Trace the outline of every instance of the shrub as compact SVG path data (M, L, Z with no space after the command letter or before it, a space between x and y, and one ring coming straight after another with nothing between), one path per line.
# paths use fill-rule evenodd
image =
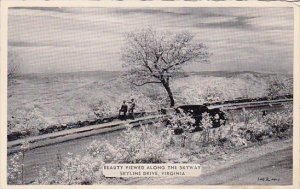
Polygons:
M119 155L115 156L117 157L116 161L126 163L155 163L162 162L163 153L166 151L166 145L165 138L162 137L162 135L167 133L161 133L157 134L150 130L150 126L146 125L142 125L139 129L134 129L130 127L125 131L123 132L121 137L118 143L117 147Z
M83 156L76 156L70 153L67 158L63 159L62 164L59 169L53 172L45 170L40 170L40 177L37 183L52 184L89 184L110 182L122 182L115 177L112 181L102 175L102 167L104 163L142 163L183 162L194 161L195 158L214 154L225 147L235 148L233 147L247 146L248 141L253 142L261 141L266 137L273 136L274 131L282 132L282 129L290 128L292 123L291 107L288 106L284 111L276 113L271 113L264 117L260 117L259 112L250 112L242 114L242 121L233 120L222 127L216 128L212 128L212 122L208 113L202 114L202 119L201 124L203 128L202 132L189 133L189 126L192 118L182 112L176 115L172 115L170 123L172 128L183 128L185 132L181 135L173 135L170 129L166 128L159 132L157 128L163 127L161 122L150 125L142 125L137 129L127 124L127 129L123 132L114 145L108 142L93 141L87 148L87 154ZM15 165L16 174L19 167Z
M105 102L101 100L96 103L92 104L90 104L90 108L94 114L97 118L105 118L110 117L117 114L118 113L117 109L112 107L111 104L107 103L105 103Z
M102 171L103 162L100 158L96 158L89 155L79 156L81 155L75 155L69 152L67 156L63 159L62 164L59 170L47 170L46 168L42 168L39 172L39 175L34 184L66 184L70 185L77 184L84 185L96 183L100 183L105 181L105 177L103 176Z
M102 173L102 166L106 163L160 163L166 161L163 157L169 156L167 146L171 146L171 135L169 131L165 130L158 133L150 130L149 126L145 125L137 129L133 129L132 127L128 126L127 130L123 131L121 136L118 140L116 145L114 146L107 142L93 141L87 148L87 154L82 156L69 153L67 157L63 159L59 170L48 170L44 168L39 172L39 176L35 183L40 184L84 184L105 183L107 180ZM119 179L115 178L115 182Z
M30 146L28 141L26 139L22 144L20 148L21 150L18 152L12 155L12 156L8 161L8 175L7 173L8 179L8 183L11 184L24 184L24 161L26 152L29 148Z
M134 129L131 126L127 125L127 129L122 132L121 136L117 141L116 145L112 146L109 142L105 142L93 141L88 148L88 152L91 156L96 157L101 156L102 160L107 163L113 162L116 163L158 163L163 161L162 158L166 152L168 147L174 145L174 141L171 134L169 130L166 129L161 132L157 133L151 130L148 125L142 125L140 128ZM155 127L155 124L151 126Z
M17 115L13 117L8 120L8 127L9 133L18 132L19 132L24 136L29 136L36 135L39 133L39 129L42 128L46 121L41 114L41 113L38 107L34 106L33 107L29 107L26 109L17 111Z
M102 142L94 140L87 148L87 151L89 155L95 158L98 157L98 158L101 157L101 159L105 162L110 162L114 161L118 154L118 150L108 142Z
M38 176L35 181L34 183L37 184L46 185L53 184L57 183L56 179L55 174L51 172L44 167L42 167L42 169L38 171Z
M195 123L195 119L191 117L192 116L188 113L186 113L181 109L179 109L179 113L175 113L171 114L170 118L168 119L168 123L171 128L175 130L178 129L180 129L184 131L184 132L188 132L193 130L193 126L191 126Z
M69 155L63 162L62 169L57 172L57 177L59 178L55 180L60 184L91 184L102 179L104 179L100 177L103 177L102 172L102 167L103 163L101 159L102 158L93 158L90 156L75 156L72 154L67 154Z
M247 145L247 142L245 138L243 138L243 137L240 133L236 132L231 132L227 135L226 136L226 141L228 145L232 147L245 146Z
M246 146L247 144L247 142L241 133L240 130L241 127L244 127L244 124L234 122L230 122L229 124L223 127L218 127L220 128L213 129L213 133L211 143L212 143L219 146L235 147L242 146Z
M11 184L22 184L21 180L22 174L22 153L20 152L12 155L12 156L8 161L8 174L7 172L8 178L8 183Z
M266 135L267 137L270 133L270 128L263 123L256 120L252 120L250 123L249 122L245 128L240 128L240 132L241 134L246 140L254 142L263 140Z
M201 125L203 128L203 140L202 142L206 144L210 142L210 130L213 126L211 116L210 117L209 113L205 112L206 113L202 113L202 116Z
M271 128L273 132L277 135L287 130L292 127L293 123L292 110L288 108L283 111L279 112L270 113L265 116L263 120L264 124L265 124Z

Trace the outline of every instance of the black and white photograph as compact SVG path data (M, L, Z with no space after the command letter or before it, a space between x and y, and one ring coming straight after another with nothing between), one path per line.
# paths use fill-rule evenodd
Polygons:
M7 185L268 185L272 186L293 185L293 113L294 7L109 7L20 7L7 8ZM106 176L105 169L119 171L117 176ZM189 176L189 170L200 175ZM173 170L165 168L170 164L174 165Z

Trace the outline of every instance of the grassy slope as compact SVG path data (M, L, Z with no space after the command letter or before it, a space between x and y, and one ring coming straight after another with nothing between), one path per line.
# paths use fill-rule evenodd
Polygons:
M127 83L119 78L120 72L115 72L97 71L95 72L84 72L57 74L34 74L21 76L13 81L8 88L8 120L14 124L8 131L22 129L24 118L31 118L29 124L35 127L45 127L55 124L60 124L68 122L75 122L81 120L94 119L95 117L91 110L90 105L101 101L109 106L104 110L116 114L123 99L128 99L133 95L137 100L137 110L151 110L162 104L161 99L166 100L166 92L158 85L149 85L136 89L131 88ZM230 99L243 96L255 97L264 95L266 91L268 74L262 74L250 72L198 72L196 73L189 73L190 77L180 77L174 80L171 85L176 100L178 104L202 103L217 96L219 100Z

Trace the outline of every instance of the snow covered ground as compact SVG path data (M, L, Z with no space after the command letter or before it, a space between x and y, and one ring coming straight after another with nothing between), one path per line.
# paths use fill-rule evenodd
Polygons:
M164 106L167 106L167 95L163 88L158 85L145 85L144 87L132 88L127 82L122 80L119 72L108 72L100 71L96 72L88 72L57 74L35 74L20 76L9 83L8 90L8 133L15 131L20 131L29 127L34 129L39 128L44 128L51 125L72 122L97 119L93 111L93 107L98 106L98 111L102 111L102 116L116 115L123 100L128 100L133 97L137 102L137 111L154 111ZM248 72L235 73L237 72L214 72L210 73L190 73L189 76L177 78L172 81L171 85L177 105L182 104L200 104L206 102L234 99L237 98L258 97L267 95L269 86L271 81L278 80L283 81L288 92L292 92L292 77L289 75L277 75Z

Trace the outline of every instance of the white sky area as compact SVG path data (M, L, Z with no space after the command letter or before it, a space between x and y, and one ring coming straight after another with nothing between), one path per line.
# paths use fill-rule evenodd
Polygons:
M115 71L122 70L121 50L124 45L125 33L149 27L157 30L174 32L189 31L195 35L195 40L206 44L212 54L209 64L192 63L185 68L186 71L220 71L224 70L243 71L276 72L292 73L293 65L293 8L288 8L15 8L9 10L9 35L8 40L9 50L15 54L15 60L21 63L21 72L26 73L39 72L46 73L103 70L110 70Z

